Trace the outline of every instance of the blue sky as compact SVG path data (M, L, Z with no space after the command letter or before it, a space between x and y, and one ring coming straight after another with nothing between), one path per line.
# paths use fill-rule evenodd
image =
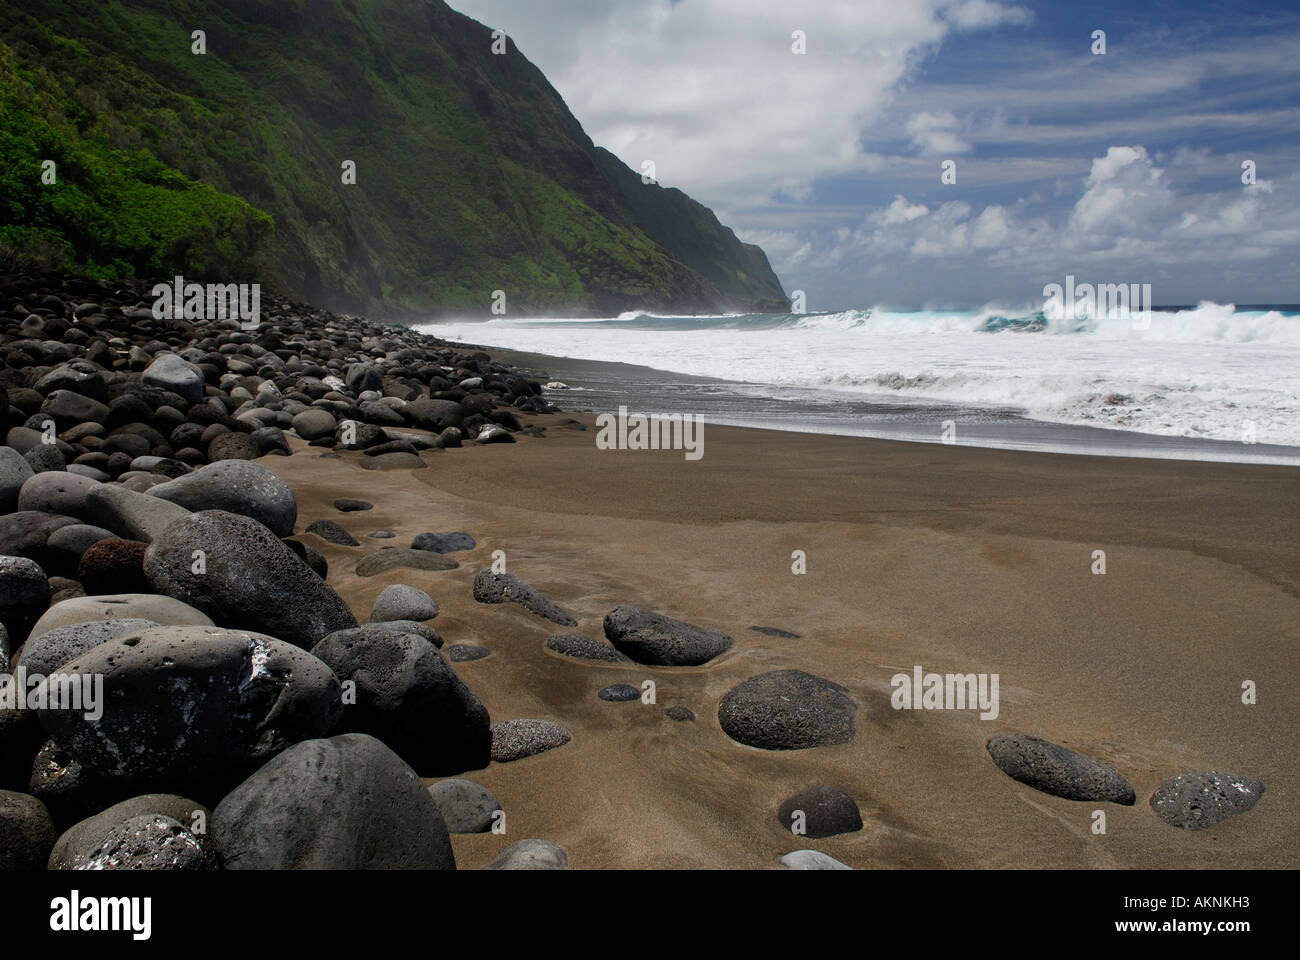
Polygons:
M1105 2L1077 3L1024 0L662 0L452 0L452 6L505 32L547 74L593 139L636 168L653 159L659 179L710 205L742 238L763 245L788 291L803 289L812 310L880 305L904 308L1036 305L1043 286L1072 274L1081 282L1150 283L1157 303L1300 301L1300 3ZM1092 53L1094 29L1105 30L1106 54ZM943 162L955 163L956 184L940 182ZM1256 183L1242 183L1242 162L1254 162ZM791 50L796 29L806 34L806 54Z

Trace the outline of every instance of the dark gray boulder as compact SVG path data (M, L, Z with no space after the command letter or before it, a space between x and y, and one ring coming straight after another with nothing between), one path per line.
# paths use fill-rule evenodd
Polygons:
M327 410L313 407L300 412L293 417L292 426L294 430L302 440L311 441L334 436L338 425L335 417Z
M415 587L404 584L393 584L384 589L374 603L370 617L372 623L392 621L409 621L420 622L435 619L439 611L438 604L429 594Z
M1134 805L1136 797L1132 785L1112 767L1086 755L1030 735L1019 733L1004 733L993 736L987 743L986 749L996 765L1010 777L1043 792L1069 800L1114 802L1123 805Z
M781 804L778 813L778 819L783 828L799 835L820 838L858 831L863 828L863 822L857 804L849 795L839 788L827 785L817 785L790 797Z
M344 528L336 522L331 520L317 520L307 526L305 532L319 537L330 543L345 546L359 546L359 542Z
M44 870L57 836L53 822L44 804L38 799L28 794L0 789L0 871Z
M485 833L491 830L496 814L502 807L490 791L478 784L465 779L449 778L430 785L428 789L439 809L450 833L459 834Z
M544 644L546 649L567 657L595 662L617 664L629 664L635 662L615 648L599 640L579 634L566 634L549 637Z
M192 405L201 402L204 396L204 378L202 373L194 366L175 354L165 353L157 356L141 374L141 383L147 387L154 387L176 394Z
M379 740L358 733L302 742L274 758L227 795L215 809L211 823L213 841L225 869L377 869L455 869L455 862L447 829L437 805L416 773Z
M24 458L36 474L48 472L64 472L67 465L67 459L58 446L50 444L42 444L31 449L24 454Z
M207 447L207 458L212 462L235 460L252 461L261 456L261 450L251 435L240 432L226 432L218 435L211 439Z
M693 722L696 718L694 712L685 706L676 705L665 710L665 714L671 719L676 722Z
M423 396L407 404L405 411L409 417L413 426L439 434L448 428L460 426L464 418L464 411L461 405L454 401L430 398Z
M59 671L61 667L103 643L159 626L155 621L139 618L121 618L76 623L46 631L30 640L24 645L18 662L30 674L48 675Z
M184 507L150 495L133 491L116 484L99 484L87 492L85 499L85 518L89 523L111 530L124 539L150 543L173 523L190 515L190 511Z
M620 605L606 615L604 622L605 635L617 649L638 663L668 666L697 666L707 663L728 650L733 644L732 638L720 632L687 624L643 608L630 605Z
M54 390L48 394L41 408L41 414L47 416L55 422L57 429L61 432L83 423L102 423L107 419L109 411L107 404L68 390Z
M0 514L11 513L17 508L18 497L24 483L34 475L33 469L20 452L8 446L0 446Z
M845 688L828 680L797 670L782 670L761 674L739 684L726 694L719 705L718 718L724 732L736 742L767 750L790 750L849 743L855 735L854 716L858 707Z
M33 626L45 611L49 601L49 584L44 570L34 561L24 557L0 556L0 621L15 644L24 640Z
M214 869L213 865L199 838L177 819L161 814L141 814L108 826L97 844L76 851L69 865L51 869L92 870L170 870L188 871Z
M34 384L34 389L46 395L59 390L68 390L103 403L107 403L108 395L104 375L94 364L81 360L60 365L49 371Z
M1184 773L1160 785L1149 800L1150 806L1162 820L1173 826L1188 830L1206 829L1217 825L1230 816L1247 812L1253 808L1265 791L1264 783L1252 778L1210 771L1198 773Z
M147 495L179 505L189 511L221 510L258 520L279 538L292 535L297 516L296 500L290 486L276 474L259 464L245 460L224 460L203 466L192 472L151 488Z
M17 504L17 510L30 510L75 517L84 516L86 494L99 484L95 481L72 473L57 471L35 474L25 482L20 491Z
M396 630L359 629L334 632L313 648L312 654L330 667L342 683L355 683L355 697L348 700L337 731L375 735L423 776L444 776L487 766L491 759L492 733L489 712L427 639Z
M212 620L200 611L173 598L151 594L121 594L123 595L80 596L67 599L51 606L38 620L31 633L33 639L51 630L81 622L126 618L137 618L151 621L162 626L180 625L213 626Z
M154 590L200 609L222 625L258 631L308 649L329 633L358 625L343 599L264 526L253 519L221 511L205 511L188 515L165 530L145 552L144 573ZM204 562L202 572L195 572L195 551L201 551Z
M260 634L206 627L156 627L99 645L62 667L64 673L102 677L102 708L98 716L65 703L38 711L45 730L79 763L107 781L202 794L234 783L293 743L329 733L343 712L339 681L324 663L297 647Z
M165 794L148 794L127 799L75 824L59 836L49 857L49 870L89 869L185 869L196 861L204 863L203 849L207 841L207 823L212 813L201 804L180 796ZM121 843L124 825L139 817L161 817L171 821L166 830L154 828L135 832L137 841L148 840L138 845Z
M458 532L445 534L430 532L417 535L411 543L411 549L420 550L443 554L471 550L476 547L476 541L468 533Z
M344 380L348 388L358 394L368 390L382 391L382 373L375 367L366 363L353 363L346 368Z
M577 627L577 621L538 591L512 574L495 572L486 568L477 574L473 582L473 596L476 601L487 604L499 604L509 601L519 604L531 613L564 626Z

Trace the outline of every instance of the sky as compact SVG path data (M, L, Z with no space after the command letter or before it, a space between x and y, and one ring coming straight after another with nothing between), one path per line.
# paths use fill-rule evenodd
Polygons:
M809 311L857 308L950 309L1034 305L1050 283L1150 283L1154 304L1300 303L1300 2L1162 0L654 0L451 0L451 6L504 33L546 74L593 140L639 171L649 159L661 184L679 188L714 210L742 239L763 246L787 292L804 291Z

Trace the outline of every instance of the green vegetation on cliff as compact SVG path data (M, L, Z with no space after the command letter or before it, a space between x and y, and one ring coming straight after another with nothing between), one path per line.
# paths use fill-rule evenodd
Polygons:
M6 0L0 23L0 247L105 277L180 272L196 279L262 280L289 294L344 310L386 313L486 311L494 290L505 290L510 311L607 313L636 308L693 311L779 306L785 297L761 249L741 243L709 210L678 191L648 185L612 155L595 147L542 74L510 45L506 56L493 55L489 29L433 0L178 0L164 5L135 0ZM56 184L40 181L45 159L56 162ZM204 31L206 54L191 52L195 30ZM343 162L356 164L356 184L343 183Z

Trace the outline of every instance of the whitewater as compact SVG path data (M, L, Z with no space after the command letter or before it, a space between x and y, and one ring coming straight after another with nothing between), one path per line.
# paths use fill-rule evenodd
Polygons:
M1109 317L1057 320L1038 309L904 312L876 309L833 313L680 317L632 313L598 319L512 318L430 324L419 329L442 338L558 357L637 364L673 373L735 381L777 399L794 399L802 391L834 392L893 406L932 403L1015 410L1027 419L1165 436L1300 446L1300 311L1295 308L1243 308L1206 302L1191 309L1154 309L1146 318Z

